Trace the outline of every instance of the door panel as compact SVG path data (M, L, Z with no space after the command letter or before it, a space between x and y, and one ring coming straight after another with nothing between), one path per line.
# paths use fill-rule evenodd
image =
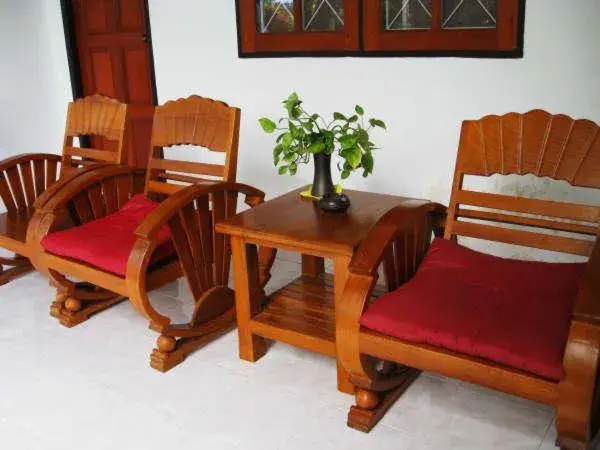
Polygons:
M120 22L122 31L144 31L145 26L144 21L144 10L142 2L119 2Z
M91 70L88 74L92 77L88 81L90 89L86 89L86 95L90 95L96 93L116 98L120 97L115 85L114 68L113 59L111 56L110 52L105 49L98 49L90 52L91 63Z
M148 56L147 52L143 49L137 48L126 48L124 51L124 57L126 77L126 87L130 101L135 103L148 104L152 104L152 88L149 79L145 84L140 81L145 80L144 73L139 72L149 65Z
M128 164L144 168L147 164L155 99L151 50L147 37L149 33L147 26L145 0L71 0L73 22L84 95L91 95L97 93L112 97L129 104L129 117L127 158ZM103 148L109 148L111 143L100 143L94 140L93 144Z

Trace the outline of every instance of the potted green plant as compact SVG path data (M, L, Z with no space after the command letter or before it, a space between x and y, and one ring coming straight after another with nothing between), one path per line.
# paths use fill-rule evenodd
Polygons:
M331 175L331 156L336 153L340 159L337 166L341 173L341 180L348 178L352 172L361 170L363 176L367 177L373 172L374 164L373 152L376 148L369 136L374 128L386 129L386 123L376 118L366 119L363 106L357 105L351 116L337 112L333 113L332 121L327 122L320 114L310 114L302 107L303 103L295 92L282 102L288 114L276 122L265 117L259 119L260 124L265 132L271 134L279 131L273 153L274 163L280 174L295 175L299 164L306 163L313 157L315 166L314 179L311 189L311 196L321 199L320 205L323 209L336 210L345 210L349 205L348 197L335 191Z

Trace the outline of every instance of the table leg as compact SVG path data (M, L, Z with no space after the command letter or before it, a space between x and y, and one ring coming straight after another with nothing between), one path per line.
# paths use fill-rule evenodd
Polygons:
M232 237L231 241L234 270L234 283L237 321L239 340L239 354L241 359L253 362L258 360L266 351L267 346L264 338L252 334L251 325L251 318L259 312L262 293L259 283L259 276L257 250L256 245L246 244L241 237Z
M343 300L343 292L348 275L348 269L351 258L346 256L339 256L334 259L334 300L337 317L338 306ZM337 362L337 374L338 390L341 392L353 395L354 393L354 387L350 381L350 374L343 366L339 360Z
M302 274L308 276L312 277L316 277L324 273L324 258L310 255L302 254Z

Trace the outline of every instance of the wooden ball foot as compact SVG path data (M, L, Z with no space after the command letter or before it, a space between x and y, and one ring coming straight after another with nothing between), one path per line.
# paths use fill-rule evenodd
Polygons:
M379 400L377 393L369 390L363 389L357 389L355 396L357 406L363 409L370 410L374 409L377 405Z
M164 335L160 335L157 340L157 346L158 350L164 353L169 353L175 350L177 343L176 339L172 337Z
M70 312L74 313L80 311L82 308L82 303L80 300L70 297L64 303L65 308Z

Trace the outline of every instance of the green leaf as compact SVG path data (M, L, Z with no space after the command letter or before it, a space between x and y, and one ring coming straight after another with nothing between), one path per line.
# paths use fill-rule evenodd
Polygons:
M280 174L278 175L282 175L288 172L288 166L286 165L279 167L278 173Z
M292 138L297 139L299 139L302 135L303 134L302 130L297 127L294 123L290 122L289 123L289 127Z
M361 164L364 169L363 177L364 176L366 177L365 173L368 175L372 173L373 172L374 164L374 160L371 152L370 151L362 155L362 160Z
M308 121L307 122L303 122L302 125L307 131L312 132L314 128L314 126L312 122Z
M370 119L369 121L370 125L374 127L378 127L383 129L387 129L386 123L381 120L377 119Z
M289 153L284 156L283 160L288 163L296 161L297 157L297 155L294 151L293 153Z
M369 141L369 135L367 131L361 128L356 132L358 138L358 142L361 146L363 149L367 150L370 148Z
M281 153L283 151L283 147L281 144L277 144L279 145L276 145L273 151L273 155L274 157L278 157Z
M348 120L344 114L338 112L334 112L333 116L334 120L341 120L346 121Z
M293 103L297 103L299 101L299 97L297 93L296 92L292 92L289 96L287 100L287 102Z
M341 178L343 179L347 179L350 175L351 172L348 170L343 170L341 174Z
M325 148L325 144L323 141L319 140L318 141L312 142L308 148L308 151L313 154L319 153L323 151Z
M361 148L355 147L354 148L346 149L345 158L349 165L350 165L352 169L356 169L361 163L362 157L362 153L360 149Z
M275 131L277 127L276 123L269 119L265 117L259 119L259 122L263 130L267 133L272 133Z
M298 108L302 102L300 100L297 93L293 92L283 103L287 111L290 118L296 118L300 115Z
M353 123L358 121L358 115L354 115L348 119L349 124L350 123Z
M355 106L355 111L358 115L363 116L364 114L364 110L362 106L358 105Z
M344 135L339 138L339 141L342 148L343 149L347 149L355 147L358 141L358 137L355 135Z
M285 133L282 139L281 145L284 150L289 150L290 146L291 147L293 140L291 133L287 132L289 133Z
M290 164L289 169L289 174L291 175L295 175L297 171L297 164L294 162Z

